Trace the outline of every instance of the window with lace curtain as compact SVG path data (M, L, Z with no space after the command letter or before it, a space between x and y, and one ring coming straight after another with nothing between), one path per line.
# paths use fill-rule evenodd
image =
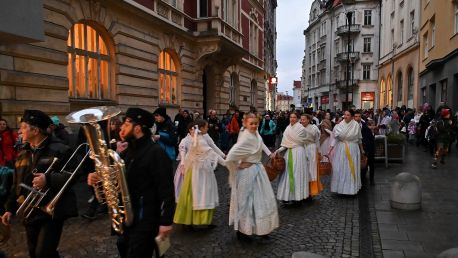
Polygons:
M67 41L68 65L69 97L77 99L110 99L111 83L110 78L111 74L111 62L109 53L106 42L97 30L87 24L81 23L77 23L69 30L69 36Z

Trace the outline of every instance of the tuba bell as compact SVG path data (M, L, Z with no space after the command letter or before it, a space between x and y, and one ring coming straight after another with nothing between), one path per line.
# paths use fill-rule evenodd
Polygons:
M121 113L119 108L111 106L100 106L81 110L70 114L66 117L67 123L77 123L81 124L88 142L90 149L89 157L94 160L95 166L95 173L102 179L94 188L97 200L101 203L106 203L111 218L113 230L122 235L124 227L132 224L133 218L132 206L127 185L125 173L125 166L124 162L114 150L109 149L106 142L99 122L106 121L109 125L109 119Z

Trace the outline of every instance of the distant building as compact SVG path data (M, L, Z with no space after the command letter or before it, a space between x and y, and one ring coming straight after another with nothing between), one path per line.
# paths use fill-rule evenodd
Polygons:
M419 66L420 74L420 103L429 102L433 107L437 108L441 102L446 103L454 110L458 109L458 1L435 1L425 0L420 2L422 11L420 26L420 62Z
M323 1L315 0L312 4L309 17L309 26L304 30L305 40L305 54L303 62L302 79L304 98L307 105L315 109L341 109L352 102L357 108L373 108L375 104L375 96L377 89L379 50L380 1L375 0L347 1L335 0ZM346 13L351 13L351 25L348 24Z
M293 104L295 105L295 109L298 110L303 110L302 99L301 85L301 81L293 81Z
M420 102L418 72L419 74L419 43L418 34L421 14L420 1L413 1L395 0L393 1L382 1L381 15L382 19L381 30L381 34L384 35L381 39L379 69L378 82L379 86L378 95L378 107L382 108L386 106L393 107L405 105L410 108L417 107Z
M276 55L276 40L277 36L276 27L276 14L277 0L265 0L265 20L264 33L265 37L264 42L264 48L265 70L267 78L265 85L265 110L275 110L275 97L277 88L276 75L277 64Z
M276 96L276 106L275 110L278 111L286 111L290 110L290 105L293 104L293 96L290 96L280 92L278 92Z

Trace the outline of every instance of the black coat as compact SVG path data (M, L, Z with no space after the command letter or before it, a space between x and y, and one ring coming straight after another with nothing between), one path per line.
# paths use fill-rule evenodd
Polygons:
M49 136L36 150L32 150L27 143L20 153L16 163L16 171L14 175L14 181L6 206L6 210L13 213L17 211L18 205L17 200L19 196L23 195L25 199L29 193L28 191L19 186L20 182L32 187L32 181L34 177L32 172L35 168L39 172L44 173L49 167L54 157L58 158L58 161L53 165L52 169L46 176L46 188L49 188L49 192L41 202L39 207L44 207L61 189L70 176L70 173L60 173L61 169L71 155L71 149L54 136ZM77 209L76 196L71 187L68 187L57 203L53 218L60 219L77 216ZM36 209L30 217L30 221L36 220L50 216L38 209ZM69 171L76 166L73 163L65 169Z
M129 146L121 155L125 162L126 168L126 179L132 203L134 215L134 224L131 226L149 227L163 225L172 225L175 207L172 162L162 148L151 140L150 137L145 136L129 143Z
M366 123L362 122L361 123L362 142L364 150L367 154L369 156L373 156L375 153L375 138L371 130L367 125Z

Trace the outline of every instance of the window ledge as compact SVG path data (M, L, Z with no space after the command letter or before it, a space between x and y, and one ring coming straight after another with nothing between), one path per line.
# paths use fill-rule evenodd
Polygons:
M372 28L375 26L371 24L369 25L362 25L363 28Z
M168 107L171 108L180 108L180 105L179 104L163 103L159 103L159 105L157 106L166 108Z
M458 31L454 33L450 39L451 40L457 36L458 35Z

